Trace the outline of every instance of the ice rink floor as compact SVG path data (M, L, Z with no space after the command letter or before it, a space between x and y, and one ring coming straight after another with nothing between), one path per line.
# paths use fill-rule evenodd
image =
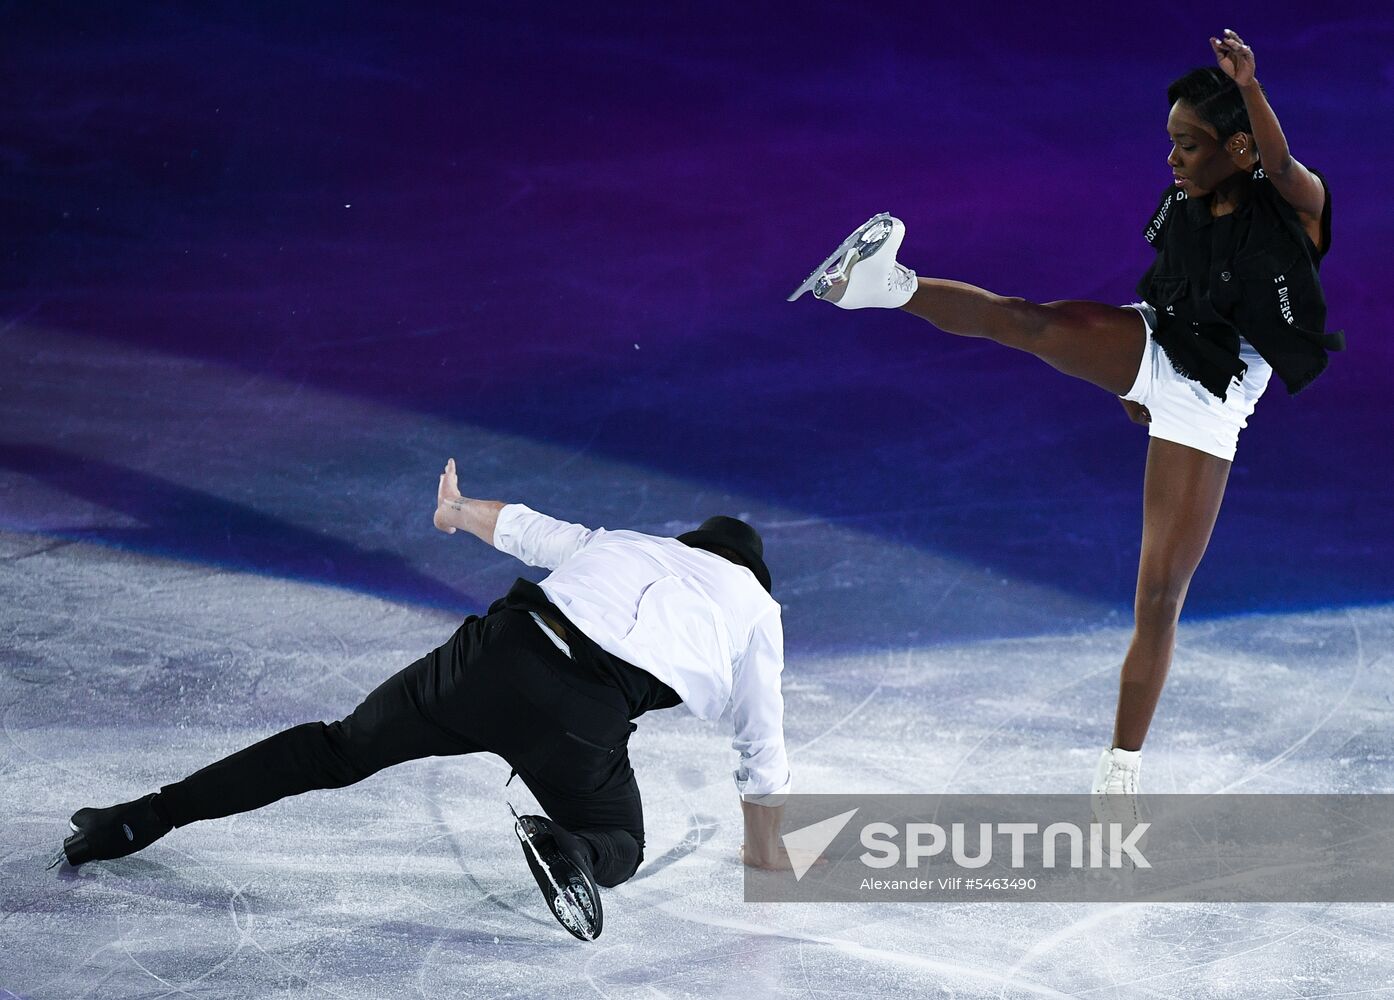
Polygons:
M1394 793L1394 506L1387 261L1394 231L1387 167L1394 108L1394 18L1376 4L1279 0L1226 6L1184 0L1140 21L1136 5L864 4L271 3L0 4L9 98L0 107L0 1000L383 998L705 1000L1060 997L1189 1000L1394 996L1394 905L746 904L728 725L699 723L681 708L644 717L631 747L647 814L647 858L632 881L606 894L604 936L582 945L552 921L513 838L506 803L531 804L497 758L435 759L172 834L128 860L48 870L75 808L128 800L289 725L343 717L362 695L533 572L470 538L431 529L437 472L454 456L466 495L521 502L570 521L674 536L718 512L748 518L762 533L786 632L787 737L798 792L1082 793L1110 733L1139 552L1145 433L1106 395L987 341L951 338L910 317L784 299L850 228L880 210L906 220L905 266L1037 301L1129 302L1154 255L1142 236L1170 179L1167 82L1214 59L1205 38L1231 24L1251 45L1292 152L1330 181L1334 238L1321 272L1330 328L1348 331L1349 351L1296 400L1271 387L1241 438L1215 535L1188 595L1175 663L1144 753L1146 792Z
M30 998L181 997L1319 997L1379 995L1394 981L1394 907L1369 905L757 905L742 903L739 818L726 731L674 710L645 717L632 748L647 811L648 858L634 880L606 895L607 929L594 946L575 943L547 915L511 835L504 798L529 803L497 758L434 759L384 772L354 787L287 800L256 813L184 828L127 860L46 871L74 808L132 798L287 725L343 716L369 688L449 635L461 616L501 594L519 567L478 543L429 529L435 466L448 450L482 494L524 498L563 515L600 524L605 508L630 512L630 527L673 533L713 508L746 514L764 527L791 636L785 687L791 760L802 792L1082 792L1110 726L1116 671L1128 630L1118 612L1077 597L609 461L195 362L12 326L0 361L14 374L3 417L14 440L39 440L57 377L100 355L100 371L64 397L64 449L83 459L74 474L32 461L35 446L8 445L3 510L32 527L0 533L0 662L1 996ZM1186 622L1143 776L1148 792L1390 792L1394 607L1370 607ZM354 561L426 596L411 603L315 581L334 564ZM288 482L256 515L240 510L242 483ZM252 572L269 535L290 572ZM123 448L127 466L103 480L102 448ZM312 504L288 470L318 469ZM212 427L238 428L218 446ZM199 535L210 519L226 537Z
M632 746L648 817L648 858L633 881L606 894L606 931L593 946L573 942L547 914L511 836L505 801L531 801L493 755L414 762L342 790L312 793L239 817L193 825L122 861L45 871L73 808L131 798L288 725L345 714L369 688L452 632L457 617L349 592L118 552L84 543L5 533L0 539L0 593L9 607L3 680L0 982L19 997L943 997L1327 997L1381 994L1394 978L1394 907L1369 905L743 904L739 820L724 732L676 710L647 715ZM830 657L791 656L786 685L792 766L806 791L1074 792L1083 789L1107 724L1106 697L1126 632L1118 628ZM1389 658L1371 655L1394 644L1394 608L1247 618L1186 628L1168 697L1170 724L1147 755L1148 791L1362 792L1386 780L1394 725Z

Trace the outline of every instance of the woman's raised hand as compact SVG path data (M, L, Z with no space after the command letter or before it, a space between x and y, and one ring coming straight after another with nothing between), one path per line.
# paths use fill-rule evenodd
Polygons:
M1255 58L1252 50L1232 29L1225 29L1223 37L1209 39L1219 67L1241 87L1247 86L1253 83L1255 76Z

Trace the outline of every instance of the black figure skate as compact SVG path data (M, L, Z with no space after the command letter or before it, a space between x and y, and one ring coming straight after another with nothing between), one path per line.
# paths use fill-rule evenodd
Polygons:
M593 941L602 932L603 914L599 890L584 852L574 837L545 817L529 815L520 817L510 804L515 821L514 831L520 842L529 867L554 917L567 931L580 940Z
M83 808L74 813L69 824L73 834L64 840L62 857L54 860L66 860L72 867L96 860L111 860L127 856L145 848L171 830L173 826L156 810L153 793L142 798L106 808Z

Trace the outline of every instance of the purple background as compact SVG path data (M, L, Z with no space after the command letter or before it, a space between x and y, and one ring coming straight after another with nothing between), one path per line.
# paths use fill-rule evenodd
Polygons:
M887 209L908 223L903 260L917 270L1028 297L1128 301L1151 252L1140 234L1166 181L1165 85L1210 58L1206 36L1232 25L1256 48L1259 72L1298 158L1324 171L1333 191L1334 237L1323 271L1332 328L1345 328L1351 347L1313 388L1291 401L1275 383L1243 436L1216 538L1189 597L1192 614L1382 602L1394 597L1387 512L1394 489L1386 399L1391 348L1376 287L1388 281L1394 18L1330 4L1239 5L1214 22L1211 4L1171 4L1138 26L1135 10L1054 15L1043 6L948 13L923 4L699 5L675 12L644 5L594 11L568 4L347 5L2 6L3 322L59 328L198 358L622 460L1127 607L1138 546L1144 435L1105 394L995 345L951 338L904 314L850 313L784 297L854 224ZM236 506L162 483L134 470L160 433L114 440L101 463L65 451L62 385L54 387L51 439L16 442L0 427L0 465L76 495L100 481L105 502L140 518L143 531L86 530L87 538L444 604L458 595L429 576L264 515L255 501ZM394 483L385 499L418 504L417 483ZM39 530L12 513L5 527Z

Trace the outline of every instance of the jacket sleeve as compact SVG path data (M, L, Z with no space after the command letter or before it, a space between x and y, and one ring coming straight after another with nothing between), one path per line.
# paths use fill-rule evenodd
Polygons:
M784 738L781 675L783 667L783 641L779 609L776 605L757 622L747 649L734 665L732 692L733 747L740 755L738 767L734 772L736 786L745 801L772 806L780 804L792 787Z
M537 512L522 504L508 504L500 511L496 523L493 543L495 548L517 558L526 564L554 570L565 560L603 535L606 529L590 529L581 525L562 521Z

